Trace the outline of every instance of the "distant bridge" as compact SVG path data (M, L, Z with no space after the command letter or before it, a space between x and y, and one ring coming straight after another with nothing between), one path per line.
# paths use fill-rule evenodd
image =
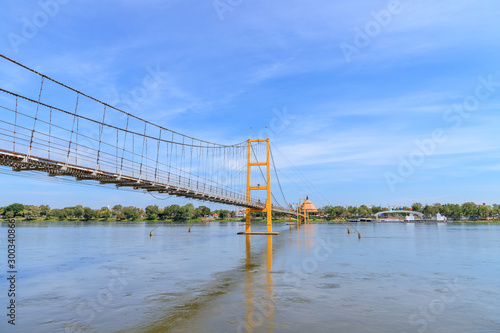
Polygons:
M401 210L397 210L399 211L385 211L374 214L375 218L376 216L377 220L379 220L379 216L383 214L400 213L408 213L416 215L420 217L421 219L424 215L424 214L419 212L413 211Z

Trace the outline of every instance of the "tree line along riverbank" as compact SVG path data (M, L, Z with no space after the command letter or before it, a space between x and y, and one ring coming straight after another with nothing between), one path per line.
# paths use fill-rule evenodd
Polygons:
M15 218L30 221L132 221L165 221L200 220L207 217L222 219L228 219L241 220L244 210L238 211L221 209L213 210L206 206L196 207L190 203L183 206L175 204L161 208L156 205L150 205L144 208L129 206L116 205L112 207L106 206L96 209L79 205L68 207L52 209L49 205L26 205L18 203L14 203L0 208L0 218L5 219ZM369 217L379 212L391 210L396 214L401 210L420 212L427 216L433 216L439 213L451 219L457 220L470 221L500 220L500 205L496 204L492 205L478 204L471 202L460 204L443 204L423 205L419 203L415 203L410 206L394 207L370 206L363 205L359 206L326 206L318 209L318 213L310 218L313 220L342 221L352 218ZM273 213L273 219L287 221L286 215ZM253 218L258 219L266 214L252 213ZM401 216L409 213L400 213Z
M104 206L99 209L95 209L79 205L61 208L52 208L47 205L24 205L19 203L15 203L7 206L0 207L0 219L20 219L28 221L111 221L140 221L144 220L155 221L166 221L201 220L208 217L226 220L230 218L238 220L243 217L244 210L238 211L222 209L211 210L209 207L205 206L194 207L191 203L182 206L175 204L161 208L156 205L150 205L144 208L129 206L115 205L112 207ZM252 213L253 218L259 219L266 214L258 213ZM285 218L285 214L277 214L273 213L273 218L278 219Z

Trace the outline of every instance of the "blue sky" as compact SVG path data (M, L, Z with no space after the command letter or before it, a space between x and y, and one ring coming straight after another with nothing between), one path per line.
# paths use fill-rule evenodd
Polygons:
M345 2L320 0L275 2L250 0L232 1L154 1L93 1L43 0L39 2L6 2L0 15L0 49L2 53L84 92L176 131L199 138L226 144L241 142L253 136L270 136L274 145L309 180L309 187L296 180L296 174L277 153L276 162L283 175L281 181L289 202L309 194L315 205L408 205L414 202L429 203L499 203L500 176L499 108L500 104L500 20L500 3L493 1L359 1ZM28 204L50 204L53 208L79 204L95 207L118 204L145 206L189 202L178 198L161 201L142 193L37 180L22 176L2 173L0 177L3 189L0 206L18 201ZM161 78L145 95L127 102L151 71Z

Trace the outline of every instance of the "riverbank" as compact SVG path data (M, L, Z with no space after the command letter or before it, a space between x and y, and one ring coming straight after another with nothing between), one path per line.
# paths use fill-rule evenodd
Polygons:
M169 219L161 220L157 219L153 220L149 220L144 218L137 219L121 220L117 220L116 218L100 219L91 219L87 220L83 219L78 219L70 218L62 220L50 218L48 219L45 218L41 219L33 219L15 218L16 222L38 222L36 223L44 222L48 223L61 222L73 222L77 223L82 222L110 223L136 223L140 222L155 223L184 223L188 224L197 223L222 222L245 222L245 220L240 218L234 219L214 219L210 221L202 221L199 217L198 219L180 220ZM278 220L273 220L273 223L287 223L290 221L287 219L282 219ZM267 223L266 219L259 219L257 220L252 220L252 223ZM12 219L2 219L0 222L8 222ZM311 223L316 222L328 222L326 221L311 221Z
M82 219L65 219L64 222L71 222L78 223L82 222L109 223L136 223L140 222L155 223L184 223L189 224L198 223L221 222L239 222L244 223L245 219L215 219L211 221L202 221L201 219L179 220L170 219L162 220L157 219L153 220L149 220L144 218L125 220L118 220L115 218L110 218L106 219L100 218L102 219L92 219L88 220ZM500 224L500 220L466 220L462 221L450 221L446 222L442 221L434 221L437 223L445 223L464 224L468 223L481 224ZM370 223L389 223L387 222L352 222L344 220L309 220L308 223L315 224L329 223L338 224L347 224ZM48 223L61 222L61 220L52 218L46 219L33 219L15 218L16 222L27 222ZM278 220L273 220L273 223L289 223L289 219L280 219ZM268 222L264 219L259 219L257 220L252 220L252 223L260 223L264 224ZM418 221L401 221L401 223L421 223ZM7 222L11 219L2 219L0 222ZM296 223L296 221L292 219L291 223Z

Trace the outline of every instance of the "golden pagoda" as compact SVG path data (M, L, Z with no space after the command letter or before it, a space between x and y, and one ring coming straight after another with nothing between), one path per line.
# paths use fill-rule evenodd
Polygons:
M314 214L313 215L318 213L318 211L316 208L308 198L308 196L307 196L305 201L304 202L301 206L301 210L310 214Z

